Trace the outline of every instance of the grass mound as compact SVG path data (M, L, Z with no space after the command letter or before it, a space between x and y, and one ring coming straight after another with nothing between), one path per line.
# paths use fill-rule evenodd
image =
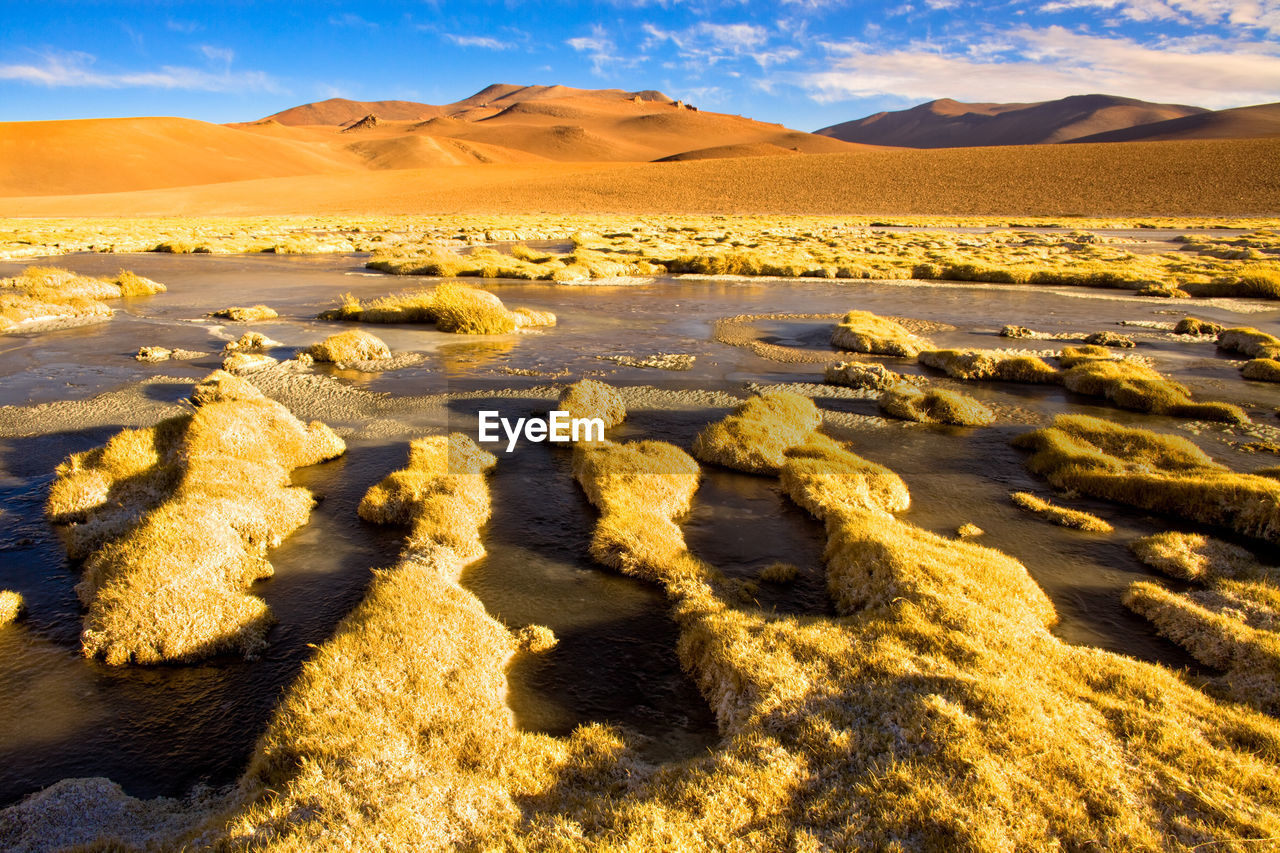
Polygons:
M828 384L864 389L884 389L898 382L903 381L903 377L880 364L857 362L838 362L827 365L824 370L824 381Z
M467 334L506 334L521 328L555 325L556 318L553 313L522 309L508 310L497 296L487 291L455 283L444 283L432 289L390 295L365 303L348 294L337 307L321 312L319 319L390 324L403 323L434 323L440 331Z
M237 340L226 343L223 348L223 352L227 354L234 352L260 352L280 344L259 332L246 332Z
M949 377L966 380L991 380L1034 383L1053 383L1059 381L1059 372L1039 357L997 350L949 350L923 350L918 355L919 362L927 366L944 371Z
M1249 424L1249 417L1240 407L1225 403L1199 403L1192 400L1189 390L1184 386L1166 378L1153 369L1137 361L1116 359L1100 347L1064 348L1061 359L1064 369L1061 382L1071 391L1092 396L1104 397L1120 408L1142 412L1238 424Z
M557 408L567 412L571 418L600 418L607 429L622 423L626 416L625 404L617 390L605 383L585 378L564 388L559 397Z
M392 356L389 348L380 338L362 330L350 330L327 337L323 342L312 345L306 351L315 361L337 363L388 359Z
M279 316L275 310L265 305L260 304L253 306L234 306L212 312L210 316L235 322L250 322L274 319Z
M1188 316L1178 321L1173 330L1174 334L1185 335L1218 335L1224 328L1221 324Z
M1280 339L1252 327L1236 327L1222 330L1218 335L1217 346L1224 351L1237 353L1254 358L1280 358Z
M226 356L222 362L222 370L238 375L254 373L272 366L278 363L277 359L262 353L241 352L237 351Z
M888 468L860 457L825 435L813 433L804 443L791 448L786 452L786 461L780 473L781 485L794 502L821 518L831 507L853 510L872 509L888 512L904 511L910 507L910 496L906 485L897 474Z
M928 340L914 335L897 322L863 311L850 311L841 320L833 332L831 342L837 348L850 351L893 355L914 358L921 350L932 346Z
M1280 382L1280 360L1273 358L1256 358L1246 363L1242 369L1242 378L1254 380L1273 382Z
M693 455L702 461L757 474L776 474L783 462L783 454L789 447L802 443L821 423L822 417L811 399L787 391L773 391L748 399L722 420L710 424L699 433L693 444Z
M304 425L279 404L255 392L238 395L234 378L213 376L195 394L205 402L194 412L147 428L122 431L100 448L73 455L58 468L45 511L51 521L66 526L68 550L72 557L85 557L84 576L76 590L88 610L82 640L85 655L104 657L109 664L190 661L233 648L251 657L263 648L270 617L265 603L245 591L254 581L272 574L266 552L307 521L313 501L310 491L290 484L290 471L340 455L345 449L341 440L322 424Z
M1013 445L1033 452L1026 462L1030 470L1045 477L1055 486L1145 509L1231 529L1243 535L1280 543L1280 481L1263 476L1236 473L1214 462L1187 439L1124 426L1084 415L1059 415L1050 427L1019 435Z
M973 398L952 390L932 388L922 388L906 382L901 382L890 387L879 397L878 404L883 411L896 418L924 423L934 423L967 426L985 426L994 422L995 416L991 410Z
M166 290L165 286L127 271L121 271L114 279L82 276L60 268L30 266L17 276L0 279L0 333L18 331L26 327L57 321L89 320L110 317L112 309L104 303L111 300L155 294Z
M1084 344L1107 347L1126 348L1132 348L1136 346L1136 342L1129 336L1110 331L1100 331L1087 335L1084 339Z
M20 593L9 590L1 590L0 595L0 626L8 625L17 620L24 607L24 600Z
M1127 606L1154 622L1160 633L1184 646L1200 661L1225 672L1211 681L1209 686L1238 701L1253 704L1273 713L1280 710L1280 589L1276 582L1280 574L1261 565L1246 549L1198 534L1169 532L1139 539L1132 546L1136 555L1147 564L1174 577L1202 582L1206 588L1177 594L1149 581L1132 584L1125 600Z
M1114 531L1113 525L1095 515L1059 506L1028 492L1013 492L1010 497L1015 505L1059 526L1092 532L1109 533Z

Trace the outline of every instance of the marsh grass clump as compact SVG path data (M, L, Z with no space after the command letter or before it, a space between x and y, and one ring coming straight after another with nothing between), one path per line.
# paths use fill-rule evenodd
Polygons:
M1084 344L1107 347L1126 348L1132 348L1136 346L1136 342L1129 336L1110 331L1100 331L1087 335L1084 339Z
M791 563L777 561L761 569L758 575L759 579L770 583L785 584L794 581L800 572L799 568Z
M921 350L932 346L928 340L915 335L895 321L864 311L849 311L840 321L833 332L831 342L833 346L848 351L883 354L914 358Z
M1256 358L1246 363L1242 369L1242 378L1254 380L1273 382L1280 382L1280 360L1273 358Z
M813 432L804 443L788 449L780 475L781 485L794 502L822 519L831 507L853 509L874 509L889 513L905 511L910 505L909 490L900 477L889 468L861 457L825 435Z
M235 374L248 374L257 372L277 364L277 359L262 353L242 352L237 351L225 356L222 362L222 370Z
M247 380L224 370L216 370L196 384L190 399L193 405L198 407L213 403L240 400L264 399L265 395Z
M250 322L274 319L279 316L277 312L268 306L260 304L252 306L234 306L212 312L210 316L235 322Z
M305 351L315 361L321 362L342 363L391 359L391 351L385 342L370 333L360 330L349 330L328 337L322 342L313 345Z
M70 456L57 470L45 511L50 520L65 527L70 555L87 558L77 592L88 610L82 640L85 655L102 657L110 664L190 661L231 649L253 657L263 648L270 615L264 602L245 591L255 581L272 574L266 552L307 521L313 501L310 491L290 484L290 471L340 455L345 449L342 441L321 423L302 424L283 406L255 392L236 396L233 378L210 377L222 390L189 415L179 416L147 429L125 430L99 448Z
M1236 700L1253 704L1274 713L1280 706L1280 573L1259 563L1246 549L1199 534L1168 532L1138 539L1131 546L1139 559L1167 575L1204 584L1205 588L1177 593L1150 582L1133 583L1124 600L1127 606L1151 620L1162 634L1187 648L1199 660L1226 673L1210 681L1210 687Z
M1008 351L969 349L964 350L949 349L945 350L922 350L917 356L919 363L945 372L950 377L965 380L990 380L1033 383L1054 383L1060 381L1059 372L1039 357Z
M1124 426L1084 415L1059 415L1051 426L1015 437L1014 446L1033 452L1026 462L1031 471L1045 477L1053 486L1233 530L1243 535L1274 542L1280 541L1280 481L1264 476L1237 473L1215 462L1187 439Z
M345 294L337 307L321 312L318 319L389 324L406 323L434 323L440 331L464 334L505 334L524 328L555 325L557 319L553 313L528 309L507 310L498 296L487 291L447 281L432 289L406 292L378 298L365 303L350 294Z
M281 344L258 332L246 332L236 340L227 342L223 348L223 354L229 354L235 352L261 352Z
M63 269L30 265L16 276L0 279L0 334L42 324L63 321L80 321L109 318L113 310L105 302L122 298L149 295L165 291L165 285L123 270L114 278L98 278L79 275Z
M975 538L986 534L983 529L972 523L964 523L957 528L956 532L957 538L964 539Z
M1193 401L1186 387L1167 378L1141 362L1129 359L1117 359L1102 347L1091 346L1078 348L1065 347L1059 360L1063 366L1062 382L1071 391L1092 396L1104 397L1120 408L1136 411L1237 424L1249 424L1249 418L1242 408L1231 404L1214 402L1202 403Z
M20 593L9 590L0 590L0 627L10 624L17 620L24 607L24 600Z
M889 387L879 396L878 403L883 412L896 418L923 423L933 423L966 426L985 426L994 422L996 416L990 409L972 397L949 389L921 388L911 383L901 382Z
M584 379L566 386L561 392L558 401L557 408L567 412L571 418L600 418L607 429L622 423L626 416L626 406L619 392L608 384L593 379Z
M1028 492L1015 492L1010 495L1011 500L1015 505L1059 526L1091 532L1110 533L1114 530L1113 526L1103 519L1090 513L1059 506Z
M1172 332L1181 335L1219 335L1225 328L1220 324L1214 322L1187 316L1176 323Z
M1237 353L1253 358L1280 358L1280 339L1252 327L1235 327L1222 330L1218 335L1217 346L1224 351Z
M710 424L699 433L693 444L693 455L700 460L756 474L776 474L783 462L783 454L788 448L802 443L821 423L822 417L811 399L787 391L770 391L748 399L722 420Z
M1030 328L1014 324L1007 324L1001 328L999 333L1001 337L1016 338L1031 338L1036 337L1036 332Z
M828 384L840 385L852 388L882 390L904 380L901 375L877 363L849 362L838 362L827 365L824 370L824 381Z
M179 348L173 349L157 346L142 346L134 356L137 361L145 363L158 363L173 360L189 360L202 357L209 353L187 350Z

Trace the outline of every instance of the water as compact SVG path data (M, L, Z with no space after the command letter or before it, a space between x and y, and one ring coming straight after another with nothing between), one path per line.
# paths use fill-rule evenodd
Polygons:
M484 283L511 305L556 311L557 327L512 337L460 338L423 326L374 328L394 351L424 353L420 364L377 374L317 367L347 385L407 399L382 416L400 425L378 439L359 413L329 423L351 438L345 458L297 472L296 479L324 495L309 524L271 555L277 576L254 587L278 616L264 659L250 662L221 658L193 666L111 668L79 656L80 607L72 589L80 575L40 513L53 469L67 454L95 446L132 420L127 410L86 427L63 423L0 439L0 588L18 589L29 602L29 617L0 631L0 804L69 776L106 775L137 795L179 794L200 783L222 785L240 774L275 704L308 656L362 596L373 568L394 564L403 532L363 524L353 511L365 489L404 462L408 437L438 424L407 397L444 392L528 389L528 396L455 401L447 413L451 428L471 429L479 407L523 416L549 408L543 385L591 374L615 383L743 393L747 382L820 382L821 363L779 363L711 339L715 320L737 314L839 313L855 308L953 325L930 336L941 346L1055 348L1058 342L998 338L998 328L1009 322L1049 332L1115 330L1134 334L1158 368L1189 386L1198 397L1245 404L1260 424L1274 425L1280 387L1241 380L1238 367L1207 343L1178 341L1139 327L1118 328L1118 320L1175 322L1183 313L1280 332L1280 311L1267 302L1248 315L1233 314L1227 303L1137 300L1122 292L913 286L892 283L664 280L636 285L572 287L541 283ZM561 640L548 654L518 656L510 672L510 703L520 726L558 734L586 721L608 721L630 729L655 761L694 755L716 741L714 719L675 657L676 628L658 589L594 565L586 552L596 515L569 474L569 453L544 444L526 444L501 459L491 478L495 514L484 535L489 554L461 579L505 625L548 624ZM1113 522L1115 535L1089 534L1048 525L1009 504L1011 490L1051 491L1027 472L1009 438L1061 411L1080 411L1175 432L1183 425L1172 419L1119 412L1059 388L992 383L957 385L1002 412L998 426L976 430L890 423L829 431L904 476L914 500L906 519L946 536L968 521L987 531L978 541L1020 558L1059 608L1061 638L1183 668L1193 661L1120 604L1128 583L1150 575L1127 551L1132 537L1184 525L1100 501L1068 501ZM356 256L80 256L57 258L56 264L96 275L127 268L170 285L166 295L122 301L111 323L0 339L0 405L88 399L160 375L193 381L218 365L221 345L251 327L280 342L272 354L285 358L337 329L313 318L345 292L371 297L432 282L367 274ZM830 614L821 565L823 528L782 496L774 479L709 468L684 528L691 550L731 577L746 581L779 559L800 568L794 584L757 583L754 603L778 613ZM688 449L700 428L726 411L694 400L685 406L636 405L614 437L668 439ZM832 321L763 319L752 324L760 340L793 347L824 349ZM1217 459L1241 471L1276 463L1273 455L1245 453L1234 446L1247 438L1213 426L1191 437ZM695 355L691 371L673 372L621 366L600 356L645 356L658 352ZM205 312L260 301L281 312L278 320L246 326L213 321ZM139 363L132 356L144 344L209 352L193 362ZM833 411L876 416L874 400L821 399ZM148 386L153 403L172 404L185 391L181 383ZM925 372L916 365L887 358L894 370ZM0 276L23 265L2 263Z

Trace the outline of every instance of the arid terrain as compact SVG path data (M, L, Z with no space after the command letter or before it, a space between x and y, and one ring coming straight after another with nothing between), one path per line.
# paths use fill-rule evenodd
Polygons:
M656 91L495 85L453 104L327 99L234 125L152 118L0 123L0 847L9 850L1260 850L1280 836L1280 149L1263 106L1240 123L1218 111L1121 99L974 105L938 101L860 125L898 128L878 146L693 108ZM600 425L559 443L530 429L485 441L486 417L538 423L556 410ZM925 138L955 124L984 129L942 148ZM1102 133L1138 140L1055 144Z

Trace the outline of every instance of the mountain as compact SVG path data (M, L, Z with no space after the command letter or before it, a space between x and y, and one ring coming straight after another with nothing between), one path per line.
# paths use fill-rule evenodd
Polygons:
M923 148L963 147L1054 143L1171 119L1178 119L1207 112L1204 108L1172 104L1159 104L1121 97L1094 94L1067 97L1059 100L1034 103L963 103L948 99L935 100L906 110L880 113L818 130L817 134L855 143Z
M1100 133L1072 140L1074 142L1107 142L1223 138L1255 138L1280 136L1280 103L1266 104L1207 112Z

